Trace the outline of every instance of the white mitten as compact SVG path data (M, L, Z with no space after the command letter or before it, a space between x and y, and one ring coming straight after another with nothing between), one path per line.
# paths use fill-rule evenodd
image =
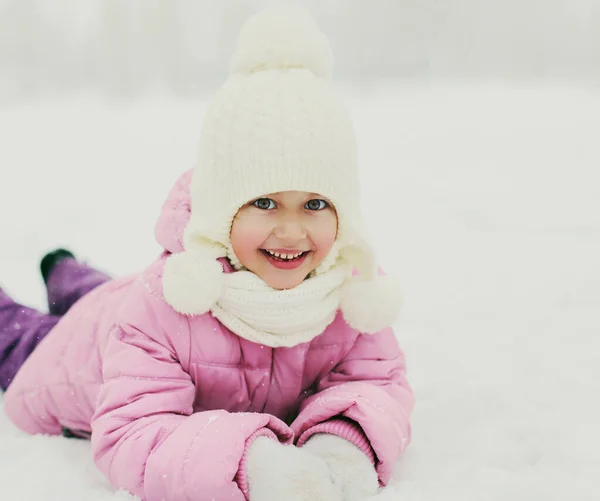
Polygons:
M342 501L341 486L335 483L327 463L322 459L306 451L291 445L284 445L268 437L257 437L250 446L247 455L246 472L248 483L250 501Z
M344 501L363 501L374 495L379 489L378 476L369 457L351 442L335 435L324 433L319 433L310 438L302 448L303 449L326 461L337 480L342 486Z

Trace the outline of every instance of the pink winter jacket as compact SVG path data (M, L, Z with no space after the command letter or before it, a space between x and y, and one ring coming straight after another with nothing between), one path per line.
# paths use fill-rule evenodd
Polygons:
M61 434L62 428L92 433L91 443L95 462L116 487L124 488L148 501L245 500L249 491L245 476L245 452L253 439L260 435L301 446L316 432L335 433L353 442L373 459L382 485L389 480L395 461L410 441L409 419L413 405L413 396L406 380L404 356L390 328L373 335L363 335L346 325L340 312L332 324L313 341L288 348L271 348L239 338L210 314L189 317L178 313L163 299L161 281L166 256L182 251L182 235L190 214L189 185L191 171L184 174L172 189L156 227L156 238L166 251L142 273L108 282L78 301L41 343L16 376L5 396L5 411L17 426L29 433Z

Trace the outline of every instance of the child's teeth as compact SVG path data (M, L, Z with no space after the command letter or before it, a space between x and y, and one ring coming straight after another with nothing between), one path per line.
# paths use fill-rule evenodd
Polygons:
M269 254L277 258L284 260L290 260L299 258L300 256L304 254L304 252L302 252L295 254L281 254L277 252L271 251L267 251Z

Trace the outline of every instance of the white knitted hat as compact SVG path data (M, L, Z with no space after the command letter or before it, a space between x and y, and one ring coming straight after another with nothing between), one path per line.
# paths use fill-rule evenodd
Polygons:
M331 200L338 214L338 236L331 253L314 273L323 273L340 262L351 264L359 274L343 286L340 294L340 307L347 322L361 332L375 332L393 323L400 309L400 298L396 286L389 278L378 276L375 258L365 236L366 231L360 209L356 143L351 117L331 86L333 57L328 40L305 11L293 8L278 8L264 11L250 18L242 28L231 63L229 76L214 98L207 111L200 139L198 161L191 184L191 216L184 235L184 252L169 257L165 266L163 285L165 299L179 312L187 314L203 314L211 309L222 293L222 266L216 259L227 256L236 269L243 268L230 245L230 233L232 222L238 210L249 201L266 194L291 190L317 193Z

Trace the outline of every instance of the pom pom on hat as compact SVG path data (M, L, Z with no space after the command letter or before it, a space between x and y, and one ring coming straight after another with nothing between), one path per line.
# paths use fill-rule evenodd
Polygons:
M397 321L403 302L398 281L388 276L379 275L365 281L359 277L354 277L348 280L341 290L340 305L345 321L352 327L362 333L369 334L374 334L385 328L392 326Z
M291 68L304 68L319 77L330 78L332 73L333 57L330 45L326 37L304 9L290 7L282 7L265 10L251 17L244 25L238 39L237 46L230 65L230 73L247 75L266 70L281 70Z

